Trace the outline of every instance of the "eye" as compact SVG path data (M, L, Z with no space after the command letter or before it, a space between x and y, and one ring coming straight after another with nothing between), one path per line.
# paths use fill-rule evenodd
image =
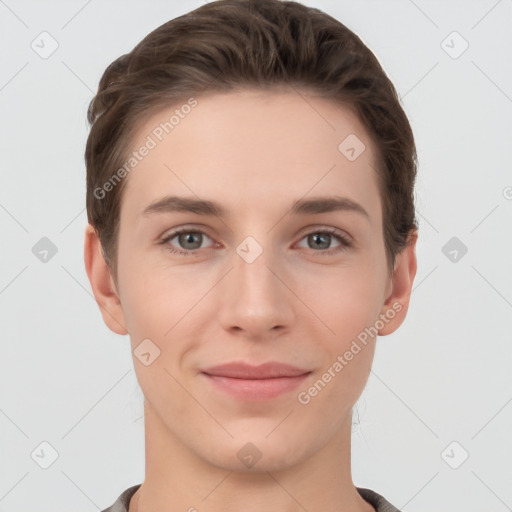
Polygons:
M182 228L171 233L163 239L161 241L170 252L183 255L193 255L194 252L201 248L203 238L205 237L211 240L202 230L193 230L189 228ZM184 248L182 249L177 248L169 243L175 238L177 238L177 243Z
M302 240L306 239L309 246L310 243L314 251L323 255L332 255L333 253L337 253L352 247L352 243L348 236L336 229L332 228L324 228L311 232L305 236ZM338 247L330 248L332 238L335 238L339 243Z
M352 243L348 236L336 229L332 228L323 228L309 233L301 239L301 241L305 239L315 253L326 255L331 255L342 251L352 247ZM201 247L205 237L211 241L212 239L202 231L184 227L174 231L163 238L160 242L163 245L172 253L186 256L193 255L198 252ZM333 248L329 247L333 238L337 240L339 245ZM171 243L175 238L179 248Z

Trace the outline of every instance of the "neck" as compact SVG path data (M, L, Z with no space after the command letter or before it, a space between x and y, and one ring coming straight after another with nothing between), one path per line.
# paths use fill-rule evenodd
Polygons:
M304 457L298 464L288 465L282 460L275 461L263 458L250 470L241 473L239 466L235 470L228 464L211 464L177 439L163 423L149 404L145 401L146 474L144 482L131 499L129 512L156 512L162 510L176 510L214 512L233 512L241 510L245 512L258 512L262 510L278 510L282 512L316 512L374 512L374 508L361 498L352 482L350 466L351 414L347 415L340 430L320 449L308 457Z

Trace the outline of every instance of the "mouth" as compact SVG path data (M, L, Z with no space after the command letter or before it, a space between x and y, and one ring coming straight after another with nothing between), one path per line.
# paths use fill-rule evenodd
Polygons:
M310 375L311 371L282 363L272 362L257 366L236 362L205 369L201 373L213 388L221 392L226 393L240 400L249 401L264 401L292 391L297 387Z

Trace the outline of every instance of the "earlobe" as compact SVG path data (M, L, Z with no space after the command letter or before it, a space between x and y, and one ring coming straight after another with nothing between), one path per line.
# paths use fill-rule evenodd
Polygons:
M86 270L94 296L99 307L105 324L115 333L123 335L128 334L124 315L118 295L114 285L110 269L104 259L99 239L95 230L89 223L85 228L84 251L84 259Z
M387 320L384 324L383 328L378 331L378 336L384 336L392 333L402 324L405 319L408 309L413 282L417 271L417 261L415 252L417 237L417 231L413 231L410 236L408 245L397 255L393 273L391 280L391 291L386 298L381 311L381 318L384 315Z

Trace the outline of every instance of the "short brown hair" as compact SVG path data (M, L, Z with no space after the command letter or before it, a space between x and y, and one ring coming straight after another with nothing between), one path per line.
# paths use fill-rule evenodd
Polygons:
M132 51L118 58L107 67L100 81L98 91L88 107L88 118L91 128L86 145L87 193L86 199L88 220L98 234L105 258L115 278L121 197L125 180L102 197L96 193L123 164L142 119L162 108L194 94L231 91L244 87L268 88L290 84L352 108L371 136L379 159L378 177L383 209L383 229L388 267L392 271L396 254L409 244L411 231L417 231L413 193L417 167L417 159L413 133L396 91L375 56L353 32L336 19L319 10L293 1L271 0L218 0L206 4L186 14L166 22L146 36Z

